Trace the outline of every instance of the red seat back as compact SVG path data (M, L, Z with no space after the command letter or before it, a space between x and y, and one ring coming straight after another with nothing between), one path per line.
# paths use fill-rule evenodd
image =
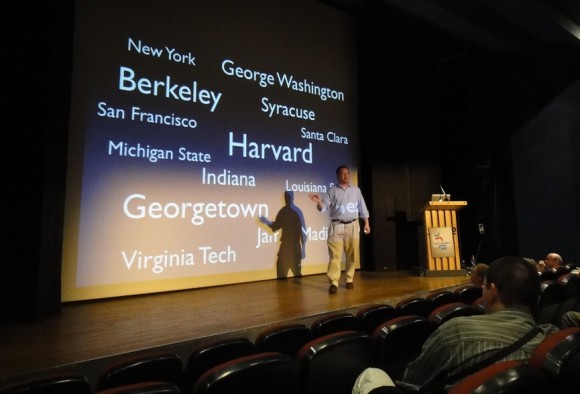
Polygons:
M376 328L381 324L395 317L395 309L393 306L386 304L375 304L358 309L356 316L358 320L359 329L371 335Z
M435 309L443 305L457 302L461 302L459 295L452 291L448 290L438 290L440 291L435 291L428 294L425 298L432 302L432 308Z
M119 386L150 381L162 381L172 383L181 387L183 376L183 367L181 359L175 353L157 352L152 352L139 355L130 355L125 358L122 358L109 365L99 374L95 390L100 391Z
M574 327L561 330L546 337L536 348L528 361L530 365L537 369L541 370L548 379L553 382L557 382L561 373L565 368L567 361L573 356L580 351L580 327Z
M259 333L254 341L255 347L257 352L278 352L287 354L294 358L301 347L312 339L312 334L310 328L301 323L291 323L283 325L269 328Z
M213 367L236 358L253 354L255 353L255 346L247 337L236 337L217 340L201 345L190 353L184 369L183 387L185 392L189 393L197 380L202 374Z
M547 392L548 384L546 379L540 371L521 361L511 360L513 361L506 361L498 362L468 376L453 386L446 394L490 393L516 394L538 394Z
M216 366L203 373L195 383L192 394L269 394L273 393L288 394L294 394L293 364L290 355L274 352L265 352L236 358Z
M14 381L0 386L0 394L16 394L20 393L33 394L92 394L91 386L86 376L73 373L54 373L56 374L36 375L33 377Z
M182 392L180 388L176 385L171 383L165 382L154 382L147 382L137 383L126 385L116 387L100 391L95 392L95 394L181 394Z
M342 331L317 338L303 346L297 354L295 362L298 369L297 379L298 387L297 393L304 394L331 394L351 392L357 377L363 370L374 365L374 343L366 333L359 331Z
M325 315L318 318L313 321L310 328L314 339L328 334L343 331L349 331L353 330L355 331L359 329L357 318L353 314L346 312L337 312Z
M444 323L453 318L461 316L471 316L477 314L481 312L462 302L456 302L440 306L432 311L428 318L429 321L436 326L439 326Z
M395 307L397 316L414 315L422 316L426 318L430 315L429 314L433 309L433 305L430 301L425 298L419 297L409 297L411 298L404 299L398 302Z
M410 361L414 360L421 352L422 345L435 329L435 326L431 323L425 317L416 315L407 315L392 319L378 326L373 333L372 338L375 344L375 359L378 367L387 372L392 379L397 380L401 380L406 367Z
M478 298L482 296L482 288L471 285L467 285L456 288L454 291L459 296L461 301L469 305L470 305Z

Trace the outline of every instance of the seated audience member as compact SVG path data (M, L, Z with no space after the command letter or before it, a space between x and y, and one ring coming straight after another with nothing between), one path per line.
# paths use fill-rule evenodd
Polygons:
M562 329L572 327L580 327L580 312L574 311L568 311L562 316L561 323L561 327Z
M528 260L518 257L503 257L495 260L490 264L483 286L483 300L486 314L454 318L441 325L424 343L421 354L407 366L400 385L407 384L422 387L431 387L434 382L442 381L441 377L454 375L469 368L519 340L537 326L531 313L540 295L540 282L536 266ZM530 340L500 360L527 360L537 345L549 334L558 331L557 327L551 324L538 325L539 332Z
M524 260L526 260L536 265L539 274L545 270L545 264L543 260L540 260L536 261L535 259L529 258L524 258Z
M478 263L471 271L470 276L470 280L472 284L476 287L482 288L483 286L484 279L487 273L489 266L486 264L482 263Z
M562 257L558 254L553 252L547 254L544 260L545 265L545 269L550 269L554 270L559 268L563 265L563 261Z

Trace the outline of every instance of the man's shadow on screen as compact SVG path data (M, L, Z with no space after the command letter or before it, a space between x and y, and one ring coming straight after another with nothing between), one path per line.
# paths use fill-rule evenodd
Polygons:
M265 224L274 232L281 230L280 244L276 266L277 270L277 278L287 278L289 273L292 273L294 277L302 277L301 262L305 255L305 249L306 237L303 231L304 225L304 217L302 211L293 203L294 195L292 191L286 191L284 194L285 205L279 210L273 223L263 216L258 219Z

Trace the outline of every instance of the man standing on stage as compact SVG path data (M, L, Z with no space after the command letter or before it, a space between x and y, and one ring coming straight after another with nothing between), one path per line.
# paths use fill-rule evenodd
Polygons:
M360 189L349 184L350 172L347 166L343 165L336 168L337 185L333 185L323 197L316 194L310 195L311 200L317 203L317 209L321 212L329 211L330 222L327 241L330 257L327 273L330 282L329 293L334 295L337 291L341 274L341 263L343 259L343 253L346 257L346 289L353 289L353 282L356 265L359 260L360 231L359 216L364 222L364 234L370 234L369 213Z

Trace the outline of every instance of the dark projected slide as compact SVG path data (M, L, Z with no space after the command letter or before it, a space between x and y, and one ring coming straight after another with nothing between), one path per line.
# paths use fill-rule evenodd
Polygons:
M328 254L326 246L328 215L318 212L308 193L324 193L335 180L335 168L342 163L350 166L356 184L358 145L357 56L354 24L346 14L314 1L195 1L79 0L76 5L75 35L63 265L62 301L70 301L193 288L326 272Z

